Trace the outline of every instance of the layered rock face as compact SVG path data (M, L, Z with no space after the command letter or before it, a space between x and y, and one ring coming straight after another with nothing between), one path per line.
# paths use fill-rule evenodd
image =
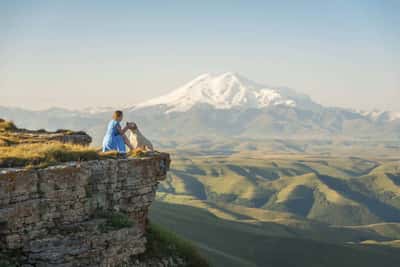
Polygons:
M143 158L115 159L74 163L36 170L0 170L0 249L4 252L18 252L21 256L21 262L27 266L118 266L128 262L129 258L145 251L145 231L148 209L154 199L159 181L165 179L170 162L169 154L160 154L151 157ZM119 214L127 217L134 224L128 225L122 223Z

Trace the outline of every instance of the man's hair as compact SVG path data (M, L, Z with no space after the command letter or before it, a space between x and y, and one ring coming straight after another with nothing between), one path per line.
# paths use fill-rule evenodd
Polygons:
M112 117L114 120L120 118L123 114L123 112L119 110L118 110L114 112Z

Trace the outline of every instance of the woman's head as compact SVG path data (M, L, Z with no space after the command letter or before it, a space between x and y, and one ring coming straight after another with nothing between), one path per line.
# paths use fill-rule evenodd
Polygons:
M114 112L112 118L117 121L122 121L123 117L123 112L119 110L118 110Z

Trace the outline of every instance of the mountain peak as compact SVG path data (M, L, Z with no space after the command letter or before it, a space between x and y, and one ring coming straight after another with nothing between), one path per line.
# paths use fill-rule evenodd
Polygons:
M374 121L395 121L400 120L400 112L396 112L380 110L375 110L371 111L363 111L357 112L360 114Z
M207 104L217 109L246 108L262 108L272 106L283 105L289 107L293 107L306 102L311 105L313 103L307 96L299 94L292 90L281 88L272 88L256 83L237 73L233 72L226 72L221 74L205 73L196 78L166 95L150 100L135 107L137 109L154 106L167 106L167 112L183 112L188 110L198 104Z

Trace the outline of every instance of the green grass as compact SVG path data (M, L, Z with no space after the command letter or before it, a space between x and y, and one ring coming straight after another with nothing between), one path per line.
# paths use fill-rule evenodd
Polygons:
M356 225L371 224L383 222L400 222L400 170L397 163L390 160L353 157L341 157L309 155L266 155L262 157L250 154L245 157L236 155L232 156L216 156L212 157L194 156L187 158L181 158L177 157L173 159L171 170L166 181L161 184L160 191L170 195L191 197L195 199L217 203L223 203L267 210L290 212L295 215L337 225Z
M0 267L16 267L20 266L21 256L22 258L22 252L18 250L11 250L13 251L9 251L6 253L2 253L4 252L0 251Z
M147 245L147 249L145 254L140 257L145 258L158 258L169 257L173 256L178 257L182 259L186 262L188 267L206 267L210 266L206 259L199 253L197 248L190 242L183 239L174 233L156 224L151 224L148 228L146 233L148 241Z
M192 241L201 249L215 266L397 266L399 260L398 253L400 230L400 175L399 158L372 157L327 156L304 154L259 154L246 151L238 154L212 156L181 154L172 159L172 167L167 179L161 184L158 199L164 203L155 203L152 207L151 218L156 222ZM329 258L335 259L329 264Z
M43 167L56 164L61 162L93 160L98 159L107 158L113 154L102 154L97 151L97 149L78 145L66 144L51 142L53 143L39 144L29 144L14 146L10 146L0 147L0 167Z
M85 146L72 144L66 144L58 142L51 142L49 143L41 143L27 144L12 146L0 146L0 168L22 167L35 168L41 168L65 162L78 161L100 160L107 159L114 159L122 157L117 151L101 152L99 148ZM133 158L137 158L150 156L153 154L142 153L138 154L134 153L128 153L128 157Z
M158 140L161 146L165 149L170 150L183 156L191 157L193 156L230 155L241 155L261 159L267 156L280 154L283 155L299 155L300 157L306 155L318 155L320 160L327 156L338 155L343 159L347 157L353 157L357 156L362 158L366 155L382 158L385 157L397 157L400 144L400 139L377 140L369 139L361 140L363 139L327 138L322 139L318 138L302 138L290 139L282 137L284 139L272 138L255 139L247 138L239 138L231 137L227 138L215 137L216 136L200 139L194 139L190 136L173 140L169 136Z
M102 224L101 224L99 228L101 232L105 233L111 231L118 230L124 228L129 228L134 226L134 222L131 221L126 214L119 212L98 211L96 215L97 217L106 219L106 221Z
M193 242L210 261L213 266L272 266L289 267L293 266L306 267L335 267L339 266L348 267L358 266L369 267L383 266L392 267L398 266L400 259L399 250L387 247L352 245L333 241L329 242L326 234L320 239L325 241L321 241L309 239L312 233L302 235L299 227L297 233L290 228L275 223L261 224L248 223L226 220L217 217L203 209L186 206L158 202L152 206L150 217L154 223L159 224ZM341 233L344 229L332 230L331 236L337 235L347 236L346 232ZM274 229L282 228L280 232ZM282 233L286 228L286 234ZM318 235L317 231L313 233Z
M19 266L17 264L4 259L0 259L0 267L15 267Z
M347 227L351 229L365 230L376 233L379 235L392 239L396 240L400 240L400 223L382 223L378 224L364 225L359 226Z
M16 263L12 262L9 261L4 259L0 259L0 267L17 267L18 265Z

